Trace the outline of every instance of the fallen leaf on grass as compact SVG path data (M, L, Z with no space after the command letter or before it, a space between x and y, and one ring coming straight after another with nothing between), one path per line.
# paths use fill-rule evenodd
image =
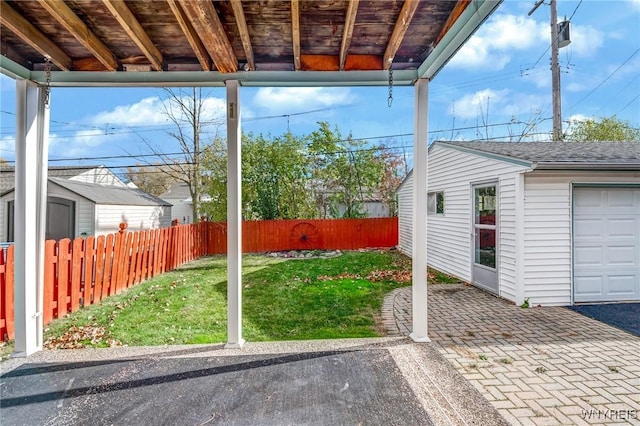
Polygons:
M62 335L58 337L48 339L43 345L45 349L78 349L86 347L85 342L89 342L93 345L97 345L105 343L110 347L118 346L122 346L122 343L114 339L107 338L105 327L92 325L88 325L84 326L72 326Z

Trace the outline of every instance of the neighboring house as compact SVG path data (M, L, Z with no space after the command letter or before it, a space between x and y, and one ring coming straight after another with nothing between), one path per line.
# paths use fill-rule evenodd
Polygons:
M47 192L48 191L46 239L74 238L95 235L104 235L118 231L120 222L127 223L129 231L171 226L171 205L166 202L139 189L130 188L125 185L103 185L53 177L48 180ZM0 242L13 241L13 213L14 189L0 193Z
M519 304L528 299L530 305L567 305L582 302L640 301L640 142L436 142L429 147L428 168L428 191L427 248L429 265ZM408 255L412 249L412 199L413 177L412 172L399 187L399 249Z
M176 182L168 190L159 196L159 198L172 204L172 218L177 220L182 224L186 224L193 223L192 203L192 199L188 184L184 182ZM209 195L201 194L201 202L207 202L211 201L211 197Z
M386 204L380 199L373 197L366 197L362 205L362 211L367 218L374 218L389 217L391 216L388 205ZM346 207L343 203L338 203L337 206L339 217L342 217L346 211Z
M119 186L129 186L107 168L101 165L92 165L90 166L75 167L65 166L50 166L48 169L48 177L56 177L80 182ZM15 171L13 166L6 166L4 165L0 167L0 194L13 189L15 182Z
M173 205L171 213L173 219L177 219L182 224L186 224L193 223L192 204L192 199L188 184L184 182L176 182L168 190L159 196L159 198Z

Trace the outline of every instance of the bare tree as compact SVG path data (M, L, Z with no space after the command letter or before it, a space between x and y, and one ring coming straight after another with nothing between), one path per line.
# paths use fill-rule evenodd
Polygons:
M207 103L208 98L201 88L191 88L171 89L165 88L164 92L166 96L162 103L162 113L175 127L166 133L177 142L180 152L179 154L169 153L153 145L145 139L146 146L161 160L161 165L156 170L166 174L176 181L187 183L192 201L192 214L194 221L198 221L200 216L203 186L202 181L201 158L206 139L213 139L208 130L217 128L222 124L221 111L209 111Z

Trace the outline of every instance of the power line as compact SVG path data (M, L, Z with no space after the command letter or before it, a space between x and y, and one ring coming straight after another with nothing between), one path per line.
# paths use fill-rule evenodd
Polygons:
M635 52L630 55L627 59L612 72L602 81L593 89L582 98L571 106L569 109L572 109L586 99L605 83L618 71L625 65L640 51L639 47Z

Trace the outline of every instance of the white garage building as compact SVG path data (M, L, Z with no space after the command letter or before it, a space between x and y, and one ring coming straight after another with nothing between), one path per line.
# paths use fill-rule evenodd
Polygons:
M429 265L519 304L528 299L531 306L567 305L583 302L640 301L640 142L435 142L429 147L428 168L428 190L427 249ZM411 232L413 173L398 188L399 208L399 249L407 254L412 252L412 236Z

